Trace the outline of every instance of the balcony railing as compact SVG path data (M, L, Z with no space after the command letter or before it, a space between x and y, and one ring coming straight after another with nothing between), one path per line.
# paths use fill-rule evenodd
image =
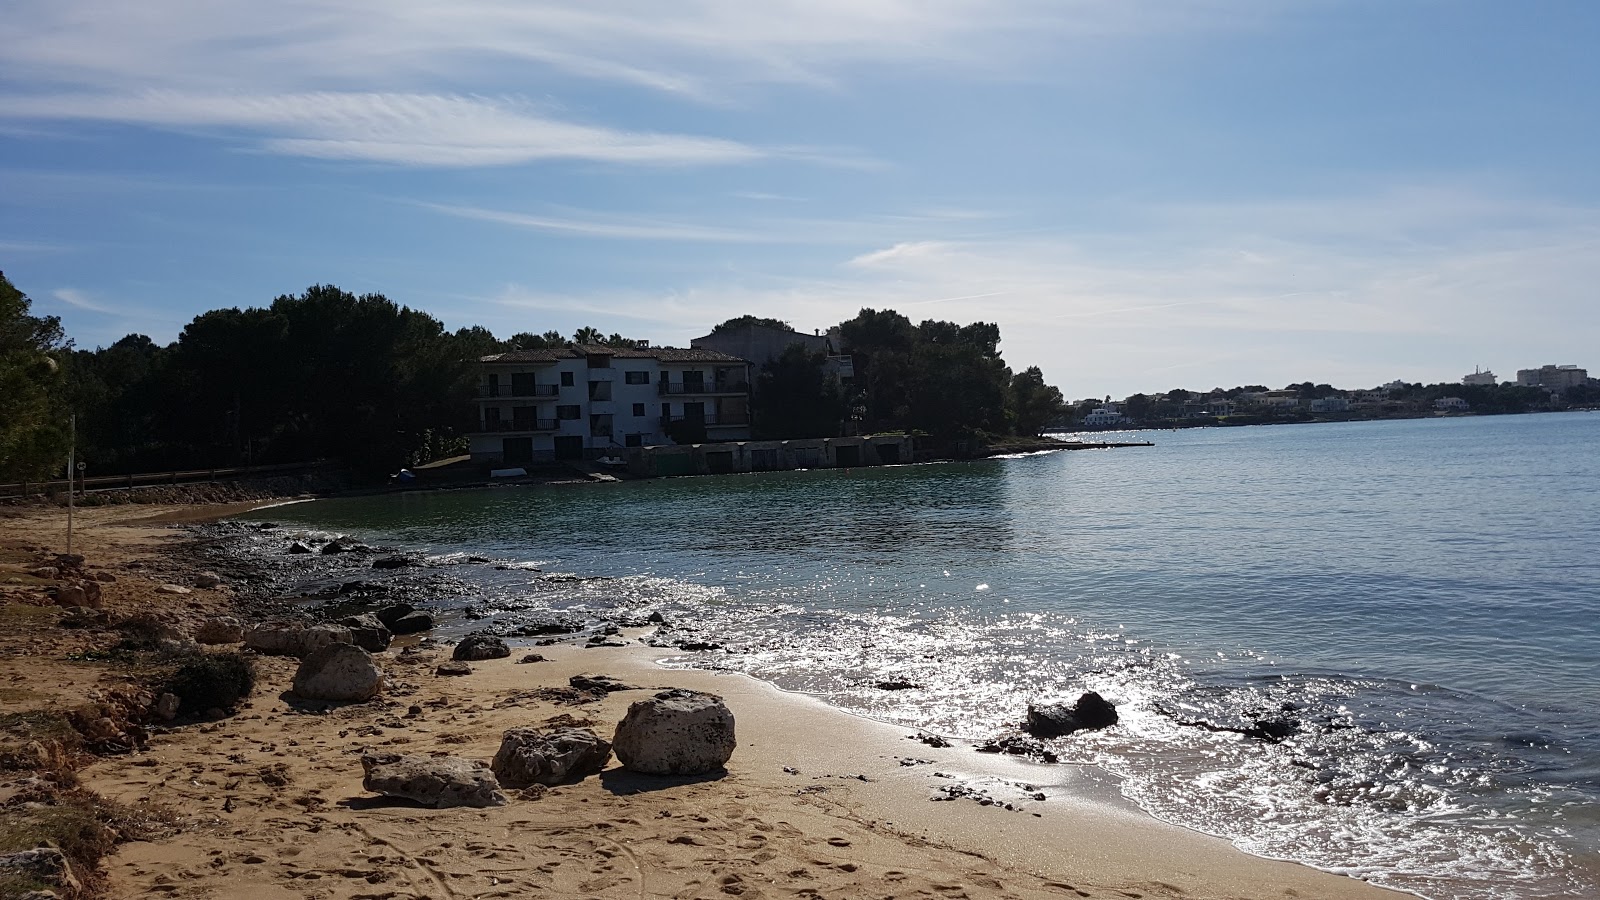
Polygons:
M669 395L700 394L743 394L748 393L749 384L743 381L718 384L714 383L694 382L663 382L658 383L658 395L665 396Z
M741 413L731 413L727 414L679 415L663 418L663 423L674 423L697 421L709 427L732 426L739 426L751 424L749 414Z
M514 390L511 386L503 385L485 385L480 399L519 397L556 397L559 393L559 386L551 384L534 384L530 393L525 389L521 392Z
M560 429L559 420L553 419L536 418L536 419L518 421L514 420L504 420L483 423L483 432L513 432L552 431Z

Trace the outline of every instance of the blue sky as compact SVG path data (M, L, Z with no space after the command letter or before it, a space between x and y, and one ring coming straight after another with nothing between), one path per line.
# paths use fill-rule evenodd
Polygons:
M1572 0L1523 3L1428 0L710 0L593 2L366 0L9 0L0 34L0 268L86 347L138 332L169 342L194 315L214 307L259 305L317 282L378 293L437 315L451 328L480 323L501 335L589 325L678 345L743 312L785 319L804 331L829 326L870 305L922 318L998 321L1012 367L1037 365L1071 397L1310 380L1357 388L1391 380L1449 381L1481 364L1503 376L1544 363L1600 364L1600 3Z

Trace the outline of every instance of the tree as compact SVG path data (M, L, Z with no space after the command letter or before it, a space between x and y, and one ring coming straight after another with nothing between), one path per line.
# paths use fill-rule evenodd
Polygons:
M66 454L67 436L53 406L61 380L61 368L55 355L71 347L56 316L32 317L30 299L0 273L0 480L39 478L58 466Z
M564 348L571 343L557 331L551 330L539 335L526 332L515 334L506 342L506 349L513 351Z
M807 353L803 344L792 344L779 356L765 364L758 375L754 400L754 428L756 439L773 440L838 436L846 411L846 399L838 379L827 372L825 353Z
M1056 388L1045 383L1041 370L1037 367L1030 367L1012 377L1008 394L1008 407L1014 430L1019 435L1037 436L1043 433L1047 426L1061 418L1065 412L1065 405L1061 392Z
M574 335L573 343L580 344L601 344L604 339L603 333L598 329L592 326L585 326L577 330Z
M784 321L773 318L758 317L753 315L742 315L722 322L713 327L712 334L718 334L749 326L765 327L789 331L794 330L790 324Z

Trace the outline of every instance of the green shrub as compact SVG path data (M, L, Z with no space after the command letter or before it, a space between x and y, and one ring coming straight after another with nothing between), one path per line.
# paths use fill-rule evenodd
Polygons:
M255 670L251 659L237 652L206 653L198 652L183 657L163 689L179 697L181 711L190 714L200 713L213 708L232 711L239 701L250 694L255 684Z

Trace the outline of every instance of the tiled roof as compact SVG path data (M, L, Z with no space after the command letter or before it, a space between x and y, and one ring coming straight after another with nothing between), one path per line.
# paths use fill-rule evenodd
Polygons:
M659 347L642 349L632 348L616 348L599 345L574 345L567 348L539 349L513 351L481 357L479 361L486 363L553 363L559 360L581 358L588 355L608 355L618 359L654 359L666 363L692 363L697 362L747 364L744 359L722 352L708 349Z

